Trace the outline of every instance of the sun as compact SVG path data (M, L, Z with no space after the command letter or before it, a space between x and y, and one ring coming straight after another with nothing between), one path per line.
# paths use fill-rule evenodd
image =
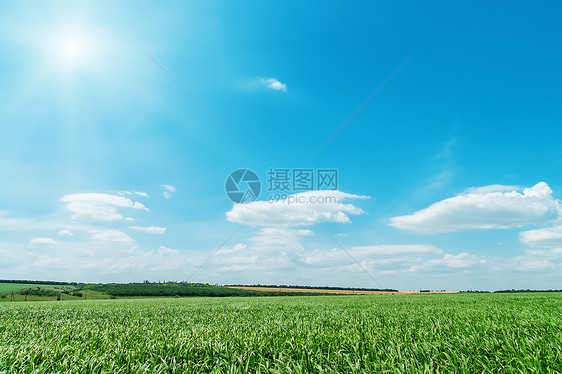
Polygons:
M82 50L83 48L79 42L72 40L71 40L67 42L66 41L64 50L67 58L70 59L79 59L83 51Z
M73 65L77 63L82 63L87 62L87 58L88 50L87 46L84 41L75 38L66 40L64 39L59 42L59 54L60 60L69 64Z
M74 71L82 69L86 69L94 67L99 54L99 42L95 35L79 30L67 30L57 32L50 36L46 48L46 54L50 56L51 64L56 68L65 71Z

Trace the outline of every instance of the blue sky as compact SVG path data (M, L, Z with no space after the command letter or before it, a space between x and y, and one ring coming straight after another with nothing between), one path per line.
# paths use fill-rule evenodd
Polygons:
M562 125L560 98L562 55L561 5L557 2L476 2L457 4L446 2L242 2L53 2L5 1L0 4L0 165L4 177L0 186L0 277L81 281L187 280L214 283L293 284L421 289L562 288ZM271 168L338 169L338 190L302 192L300 203L268 202L267 171ZM225 181L233 169L253 169L263 182L258 201L235 205L225 194ZM334 198L326 203L310 202L320 196Z

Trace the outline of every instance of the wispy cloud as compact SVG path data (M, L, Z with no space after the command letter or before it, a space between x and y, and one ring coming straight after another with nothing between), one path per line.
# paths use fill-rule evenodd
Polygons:
M550 227L525 231L520 233L520 238L521 242L533 247L538 247L547 248L558 247L562 248L562 226L554 226Z
M252 244L252 249L263 253L269 251L279 252L284 251L289 251L293 252L296 250L300 250L304 249L301 243L301 237L314 235L312 231L304 229L294 229L282 227L266 227L259 230L258 232L248 239Z
M526 254L530 257L529 261L543 259L555 259L559 261L562 257L562 226L560 225L525 231L521 232L519 236L520 241L529 247L526 251ZM562 263L559 264L562 268Z
M34 238L29 241L30 244L45 245L49 245L55 244L59 243L55 240L51 238L47 237L36 237L38 238Z
M102 221L107 222L120 220L124 218L117 210L123 208L142 210L148 210L142 203L134 202L127 197L101 193L84 193L82 194L73 194L65 196L60 200L66 203L67 209L74 213L72 219L87 221Z
M478 265L487 264L487 259L471 254L463 252L457 255L447 253L441 258L428 260L418 265L415 265L410 268L409 271L415 271L435 269L444 268L456 269L460 269Z
M146 192L138 191L120 191L116 194L123 196L130 196L135 195L141 197L148 198L149 196Z
M424 257L443 253L443 249L430 245L416 244L410 245L373 245L353 247L346 249L352 256L359 261L364 262L372 261L379 266L383 264L387 265L391 262L395 264L400 263L412 264L418 262L420 257ZM330 265L332 266L344 264L351 264L352 261L348 255L342 251L336 249L326 250L315 249L311 252L303 255L303 261L308 264L312 264L317 266L324 265Z
M466 193L477 194L483 194L495 192L505 192L516 191L521 190L521 187L517 186L509 185L501 185L495 184L497 185L492 185L480 187L473 187L468 189Z
M142 226L129 226L129 230L130 229L137 231L142 231L146 233L155 234L165 234L166 230L166 228L155 226L144 227Z
M60 236L67 237L71 237L75 235L71 232L71 231L63 229L58 231L58 235Z
M168 199L170 198L172 193L176 192L176 188L174 186L165 184L161 186L165 189L164 190L163 194L164 198Z
M91 235L91 239L94 241L108 242L113 243L127 244L131 245L137 243L134 239L125 233L121 231L112 229L106 230L96 230L92 231Z
M286 92L287 90L287 86L285 83L281 83L281 82L274 78L269 78L267 79L262 79L262 83L266 85L266 87L273 90Z

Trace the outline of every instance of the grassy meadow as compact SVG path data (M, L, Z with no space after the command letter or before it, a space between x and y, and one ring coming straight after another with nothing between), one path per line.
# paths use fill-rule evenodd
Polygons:
M52 285L42 284L35 284L13 283L4 283L0 282L0 295L7 295L12 293L17 293L24 289L32 287L37 288L35 287L46 288L53 287Z
M562 371L562 293L513 293L509 294L482 294L254 297L127 299L79 301L2 303L0 307L0 372L79 372L154 373L206 372L227 373L270 372L298 373L377 372L395 373L424 372L506 372L517 373Z

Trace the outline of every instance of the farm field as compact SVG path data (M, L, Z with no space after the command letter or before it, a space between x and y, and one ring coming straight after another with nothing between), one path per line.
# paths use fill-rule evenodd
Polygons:
M36 287L45 288L52 288L56 287L56 286L45 284L34 284L12 283L1 283L0 281L0 295L6 295L11 293L12 292L16 293L23 289L28 288L38 288Z
M290 291L282 293L272 290L257 291L257 290L232 288L221 286L205 284L180 282L160 283L153 283L147 282L137 283L80 284L76 283L58 284L10 283L0 281L0 291L4 290L7 292L0 292L0 302L15 301L37 301L80 300L153 297L206 297L253 296L318 295L319 291L314 292Z
M0 307L0 372L165 372L392 372L562 372L562 298L560 293L527 293L523 294L465 294L330 296L129 299L80 301L2 303Z
M410 294L447 294L458 293L451 291L431 291L427 292L413 291L380 291L368 290L336 289L312 288L271 287L246 286L228 286L228 288L254 291L267 292L292 293L313 293L345 295L394 295L399 294L403 295Z

